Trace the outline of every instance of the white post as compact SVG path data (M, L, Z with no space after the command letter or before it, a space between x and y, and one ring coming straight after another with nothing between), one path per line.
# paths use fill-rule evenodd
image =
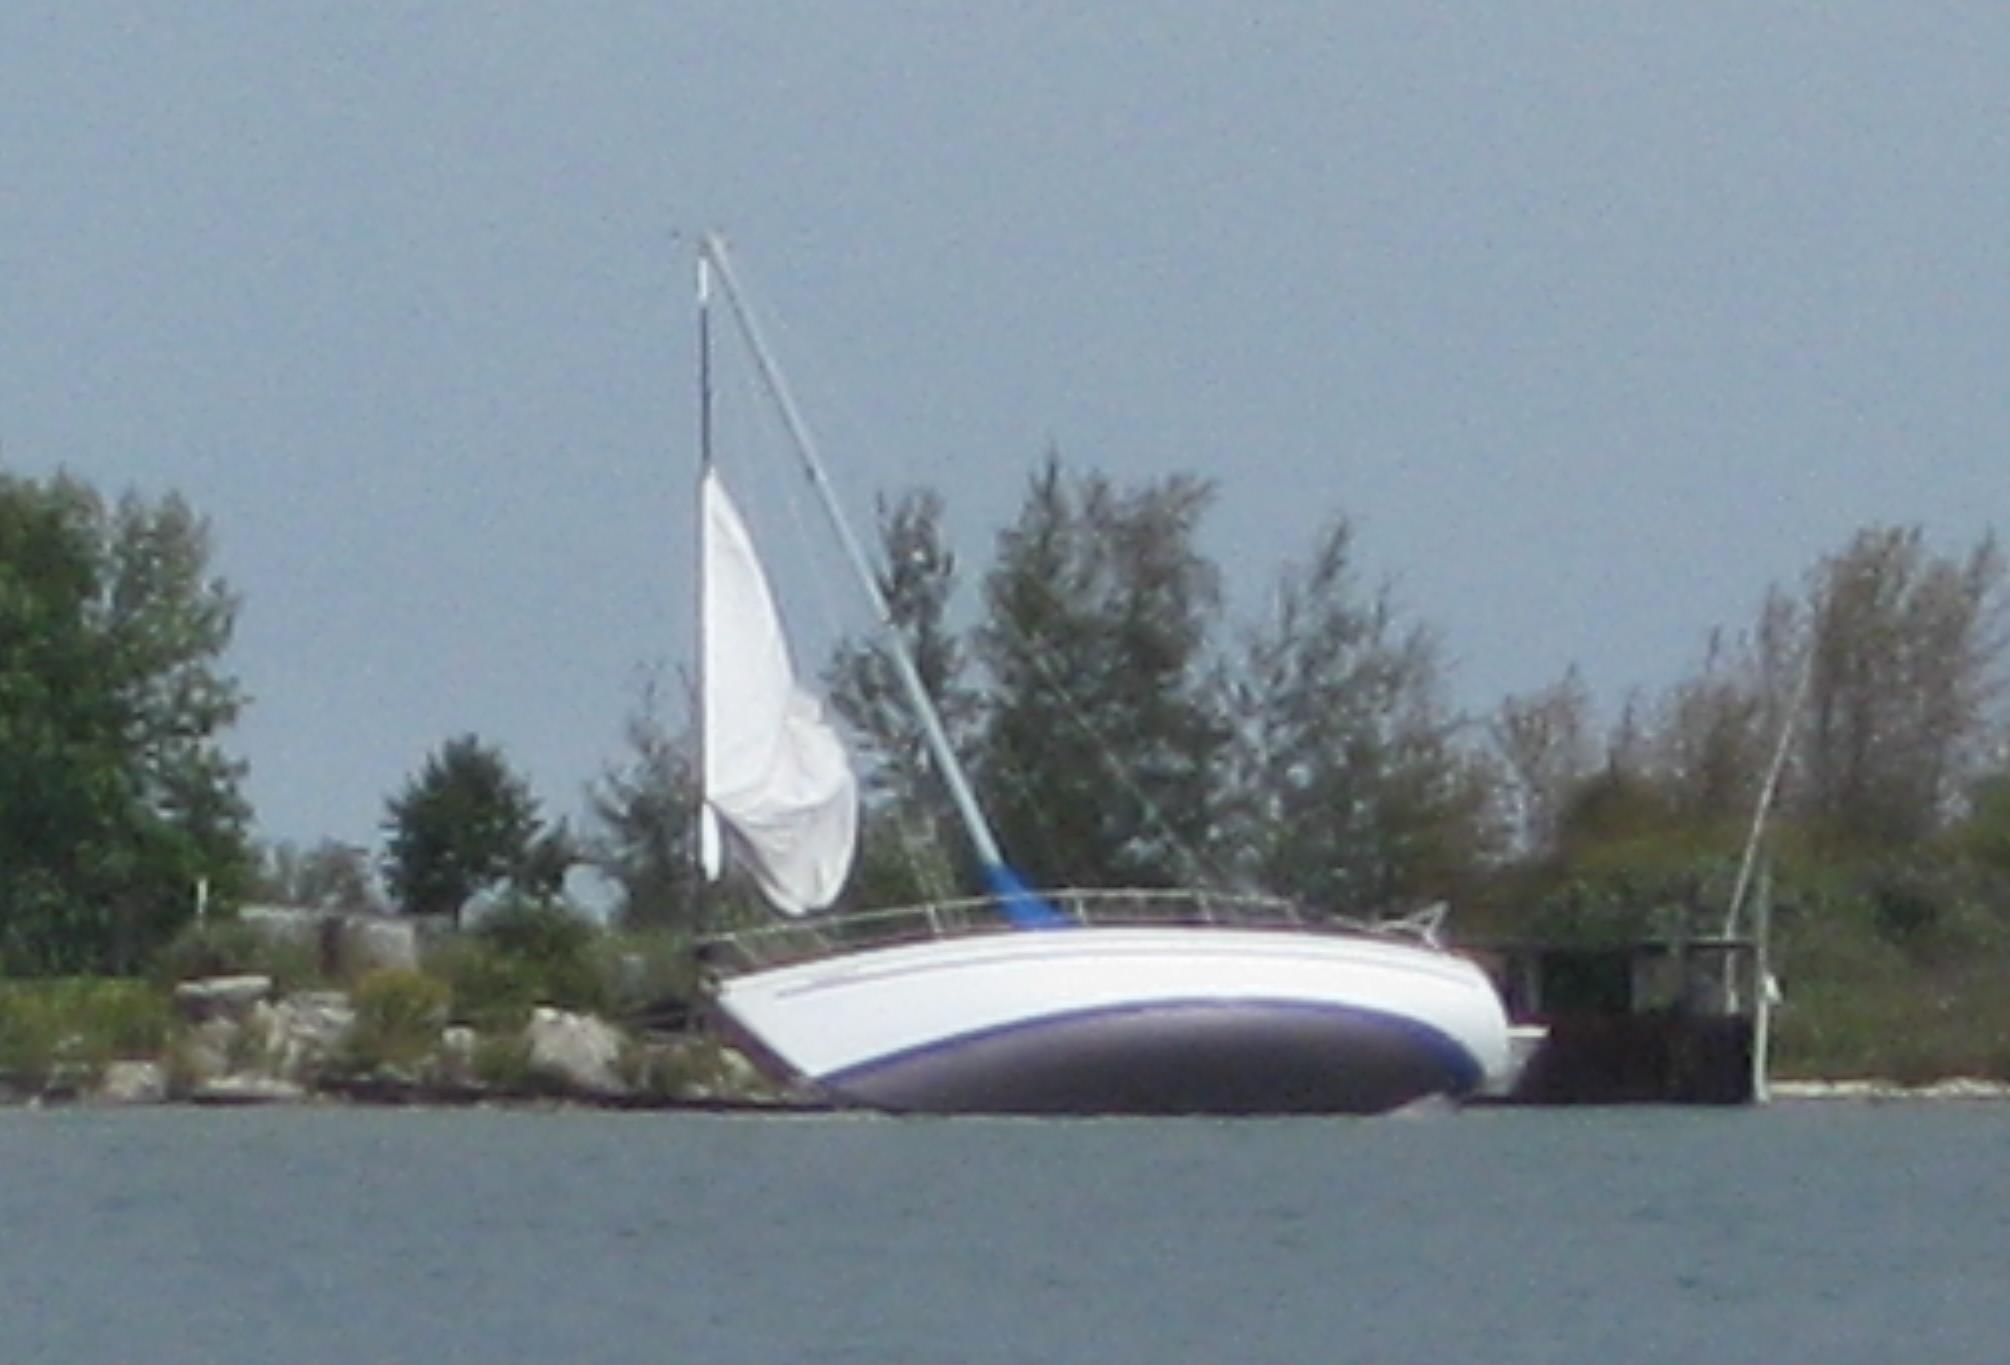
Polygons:
M1774 992L1770 958L1770 935L1772 916L1772 888L1769 868L1761 866L1754 906L1754 1020L1752 1046L1752 1094L1754 1102L1765 1103L1770 1099L1769 1079L1770 1017Z

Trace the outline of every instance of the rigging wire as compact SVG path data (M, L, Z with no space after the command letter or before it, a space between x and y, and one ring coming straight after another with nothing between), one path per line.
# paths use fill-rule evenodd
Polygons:
M1057 652L1035 637L1029 640L1029 656L1045 684L1063 701L1063 712L1085 737L1106 773L1137 803L1145 825L1152 827L1171 846L1186 876L1205 886L1228 886L1233 881L1183 837L1122 760L1114 746L1090 718L1089 711L1068 689L1053 661ZM1023 797L1031 786L1022 778L1013 778Z
M1187 874L1204 884L1223 885L1230 881L1184 838L1119 757L1109 739L1095 726L1086 709L1062 681L1054 650L1036 638L1029 641L1029 656L1042 682L1057 695L1070 722L1087 738L1092 752L1113 781L1136 803L1144 824L1166 841ZM812 544L796 478L781 480L799 544ZM827 574L812 574L822 615L840 639L845 638ZM827 500L833 496L828 486L828 477L815 469L807 451L801 453L806 458L795 461L802 480L815 488L819 476L826 485L817 489ZM742 347L765 372L757 338L748 330L750 322L741 311L737 316ZM927 875L920 865L908 836L907 820L897 812L910 867L918 883ZM793 422L786 395L774 390L775 378L768 376L769 393L784 424ZM1011 774L993 774L1013 784L1022 799L1033 791L1025 777ZM981 857L991 857L989 829L973 829ZM723 272L731 303L739 307L732 276L722 257L715 257ZM942 775L954 800L959 781L955 774ZM868 577L875 577L882 565L860 563ZM1043 827L1039 832L1047 840L1050 857L1058 852ZM899 627L886 612L886 628L896 633ZM897 660L903 647L896 641L890 647ZM791 427L790 434L800 447L804 438ZM876 591L877 583L870 583L867 590Z
M808 590L778 593L777 610L786 612L785 600L809 598L825 631L815 643L823 662L814 675L823 679L841 647L871 641L871 632L840 606L837 581L845 575L830 558L841 550L831 525L805 507L805 491L814 492L814 477L792 450L784 419L754 376L756 361L744 332L727 328L733 340L727 344L747 363L724 366L733 401L722 405L737 425L744 424L750 464L758 460L764 473L763 486L779 486L794 542L803 552L793 565L778 566L790 587L799 589L798 578L810 579ZM882 805L878 813L891 820L903 863L913 884L927 896L946 900L956 894L947 869L954 863L942 825L930 810L916 811L898 796ZM917 723L915 734L896 737L922 745L922 767L933 768ZM896 764L884 756L876 766L884 773ZM891 674L894 666L881 650L874 651ZM870 567L877 576L883 565L875 561ZM758 505L745 513L759 519Z

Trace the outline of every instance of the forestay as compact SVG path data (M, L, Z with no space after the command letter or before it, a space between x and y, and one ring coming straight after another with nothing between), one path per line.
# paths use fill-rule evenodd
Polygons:
M818 701L798 684L773 598L749 535L715 470L706 470L702 485L703 783L702 845L707 876L718 877L727 853L750 874L765 897L778 909L794 915L825 907L836 898L850 869L856 842L858 792L845 752Z

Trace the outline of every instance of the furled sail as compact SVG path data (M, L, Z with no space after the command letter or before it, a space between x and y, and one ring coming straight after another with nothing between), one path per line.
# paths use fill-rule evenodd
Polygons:
M718 876L726 853L746 869L773 906L791 915L825 907L836 898L849 871L856 843L857 789L845 752L816 699L798 685L773 598L748 533L715 471L706 470L702 490L704 800L702 838L707 875Z

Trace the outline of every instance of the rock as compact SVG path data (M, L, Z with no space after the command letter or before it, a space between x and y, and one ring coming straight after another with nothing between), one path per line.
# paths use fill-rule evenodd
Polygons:
M159 1104L167 1098L167 1081L165 1069L160 1063L152 1061L118 1060L107 1064L99 1081L95 1098L108 1104Z
M248 1015L253 1006L270 996L273 982L269 976L248 974L205 978L181 982L173 990L174 1007L184 1018L197 1022L220 1018L240 1020Z
M1883 1080L1799 1081L1792 1080L1774 1081L1768 1086L1772 1097L1783 1100L1841 1100L1865 1102L1888 1102L1942 1100L2010 1100L2010 1082L1968 1077L1955 1077L1914 1086Z
M473 1028L457 1025L445 1028L441 1033L440 1044L435 1057L436 1082L456 1089L477 1084L475 1059L480 1038Z
M775 1094L775 1087L744 1054L734 1048L721 1046L718 1050L717 1062L722 1073L722 1084L727 1095L755 1097Z
M374 969L418 970L420 961L417 929L413 922L376 916L350 916L342 922L342 961L356 976Z
M241 1027L231 1019L218 1017L204 1020L189 1030L180 1047L177 1059L178 1089L183 1077L190 1086L200 1085L231 1070L233 1054L238 1050Z
M253 1026L263 1026L271 1068L282 1078L301 1081L336 1054L354 1023L356 1013L348 995L339 991L299 992L272 1005L261 1005L253 1012Z
M1925 1098L1953 1100L2001 1100L2010 1097L2010 1085L2000 1081L1973 1077L1953 1077L1923 1087L1918 1093Z
M307 1094L300 1085L278 1078L258 1074L234 1073L206 1081L193 1087L187 1097L194 1103L216 1105L239 1105L300 1102Z
M773 1104L793 1101L794 1097L776 1088L740 1052L704 1037L682 1037L644 1043L636 1064L628 1068L638 1077L637 1086L648 1099L670 1103L731 1106Z
M528 1067L535 1076L574 1092L599 1097L623 1096L629 1092L616 1070L622 1050L622 1038L618 1031L599 1019L545 1007L537 1007L524 1033L529 1050Z

